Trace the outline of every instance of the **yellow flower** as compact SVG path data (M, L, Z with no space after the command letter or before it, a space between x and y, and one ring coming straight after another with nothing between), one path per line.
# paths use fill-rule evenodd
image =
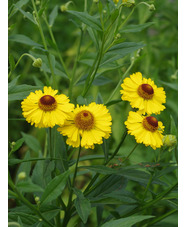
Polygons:
M164 89L162 87L158 88L150 78L149 79L143 78L141 73L139 72L130 75L130 78L125 78L120 86L124 89L119 92L122 94L122 100L124 100L129 101L132 107L135 108L139 108L139 112L142 114L146 114L144 113L150 114L155 113L153 114L158 114L165 109L165 106L161 104L166 102L166 97Z
M67 96L63 94L59 95L55 95L58 91L59 90L54 90L50 87L49 87L44 86L44 93L40 90L36 90L35 93L31 92L27 98L22 101L21 105L23 112L22 114L31 125L35 124L35 127L43 128L48 127L52 127L56 125L56 124L60 124L60 125L64 124L65 119L67 119L70 112L74 109L74 105L70 103L69 104L69 100Z
M146 145L147 146L151 146L153 149L160 148L163 144L162 140L163 136L162 134L164 129L162 122L158 121L155 117L151 116L143 116L141 115L137 112L130 111L129 114L127 121L126 120L124 124L126 125L129 134L134 135L135 138L137 143L142 143Z
M107 107L102 104L96 104L94 101L87 106L84 105L79 107L79 104L70 115L70 117L67 121L66 120L64 125L59 127L58 130L61 134L68 137L66 141L67 144L72 146L75 147L79 147L81 142L81 146L86 148L86 149L90 148L92 149L94 148L94 144L102 144L103 142L103 138L107 138L106 139L110 136L111 130L112 119L110 113L109 114ZM81 141L80 139L81 136Z

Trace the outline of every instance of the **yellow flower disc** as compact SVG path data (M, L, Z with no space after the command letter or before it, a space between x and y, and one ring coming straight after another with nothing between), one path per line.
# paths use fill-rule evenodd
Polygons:
M158 114L165 109L165 105L161 105L166 102L166 97L164 89L162 87L158 88L150 78L149 79L143 78L141 73L139 72L138 72L131 75L130 74L130 78L126 78L124 79L122 84L121 85L122 89L120 92L122 95L122 100L129 101L132 107L134 108L138 108L141 114L146 114L144 113L150 114L155 113L153 114Z
M134 135L135 138L137 143L142 143L146 145L146 146L150 146L154 149L159 148L163 145L162 138L163 140L163 135L162 135L164 128L163 124L154 117L152 116L143 116L137 112L130 111L129 114L127 121L126 120L124 124L126 125L129 134Z
M65 124L59 127L58 130L61 134L68 137L66 141L68 145L75 147L79 147L81 142L81 146L86 148L94 148L94 144L102 144L103 142L103 138L107 138L106 139L110 136L111 130L112 119L110 114L105 106L101 104L97 104L93 102L87 106L84 105L79 107L79 105L74 109L73 113L70 114L70 118L69 119L65 121Z
M59 91L55 90L54 90L50 87L44 87L44 93L40 90L35 91L34 94L32 91L30 94L27 98L22 101L21 105L23 113L22 114L31 125L35 124L35 127L44 128L48 127L52 127L56 125L60 125L64 124L64 121L70 116L68 116L70 112L74 109L74 105L70 103L69 104L69 100L67 96L63 94L59 95L55 94Z

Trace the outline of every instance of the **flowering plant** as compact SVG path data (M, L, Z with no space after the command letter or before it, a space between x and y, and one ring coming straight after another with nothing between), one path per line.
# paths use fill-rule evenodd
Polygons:
M9 2L9 90L10 150L8 155L9 161L9 225L42 227L55 226L69 227L80 226L93 226L108 227L118 225L123 227L138 226L155 226L159 222L160 226L165 226L165 220L172 225L171 217L177 217L177 111L175 98L177 94L177 67L176 62L177 52L175 34L167 41L174 26L161 21L159 17L163 18L165 5L171 7L165 0L154 6L153 1L123 0L93 0L69 1L62 5L60 1L34 0L29 1L20 0L15 3ZM161 24L168 27L166 31L161 32ZM177 13L172 5L171 18ZM167 53L174 44L174 51ZM164 46L165 39L168 46ZM16 24L12 23L17 18Z

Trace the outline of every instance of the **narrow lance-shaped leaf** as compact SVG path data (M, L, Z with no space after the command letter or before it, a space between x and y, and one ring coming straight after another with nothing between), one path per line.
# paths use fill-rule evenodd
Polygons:
M75 188L73 189L77 197L74 202L75 207L78 213L84 224L87 222L89 214L90 214L91 210L91 205L88 199L84 197L83 193L79 190Z
M32 46L41 47L42 47L42 45L37 43L28 37L24 35L20 34L13 34L15 35L10 35L8 38L9 41L12 41L28 45Z
M135 32L139 32L152 25L153 24L155 23L153 22L149 22L147 23L136 25L128 25L123 28L118 32L122 33L126 33Z
M53 26L55 20L58 14L58 5L56 5L53 9L49 16L49 25L52 26Z
M100 226L102 227L111 227L115 226L120 227L131 227L135 224L144 220L154 217L155 216L145 215L137 215L139 216L135 216L124 218L122 218L120 219L107 222L104 224Z
M90 15L86 12L80 12L68 10L67 12L73 15L78 18L82 22L87 25L94 29L101 31L102 31L102 29L100 21L93 16Z
M65 188L67 181L68 177L70 173L71 172L67 171L62 174L58 176L57 176L49 182L41 198L41 204L47 203L55 199L62 193L64 188Z

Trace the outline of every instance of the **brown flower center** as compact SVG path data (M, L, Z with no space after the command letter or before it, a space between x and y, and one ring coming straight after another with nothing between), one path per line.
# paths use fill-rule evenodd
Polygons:
M147 99L152 99L154 92L154 91L151 85L147 84L141 84L138 88L138 92L139 96L144 97L142 98L149 100Z
M74 119L75 123L75 124L78 128L83 130L87 130L87 131L92 129L94 125L94 118L92 114L93 113L88 112L90 111L84 110L82 111L77 114L76 115Z
M40 98L39 103L38 101L39 108L45 111L51 111L55 109L56 109L57 105L57 103L54 97L53 97L49 95L44 95L44 96Z
M151 116L147 117L144 118L142 123L143 123L144 128L148 130L153 132L157 130L158 128L158 121L155 117Z

